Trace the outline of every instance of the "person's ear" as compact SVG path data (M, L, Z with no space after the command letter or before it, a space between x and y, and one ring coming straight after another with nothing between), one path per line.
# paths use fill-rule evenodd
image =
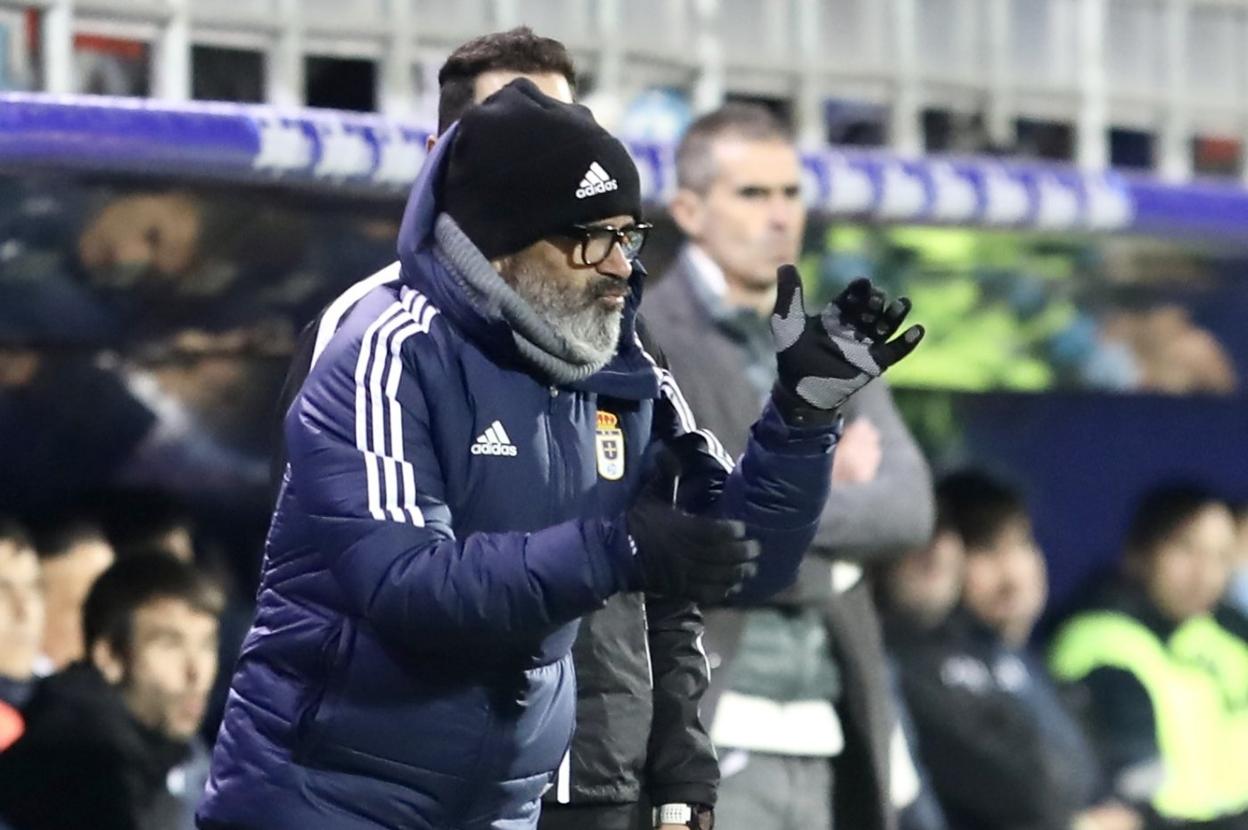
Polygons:
M689 238L696 240L701 238L706 220L705 200L703 196L689 189L681 188L675 194L669 203L669 213L682 232Z
M114 685L120 684L124 676L124 664L117 653L113 649L106 639L99 639L91 646L90 651L91 662L104 677L109 684Z

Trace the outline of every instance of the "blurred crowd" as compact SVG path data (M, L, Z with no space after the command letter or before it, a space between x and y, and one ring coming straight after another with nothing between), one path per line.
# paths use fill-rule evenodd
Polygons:
M220 571L197 544L193 518L174 501L156 492L112 493L108 512L86 507L37 515L24 524L10 517L0 518L0 751L0 826L29 827L193 827L193 810L206 781L209 749L226 677L217 668L231 665L250 615Z
M934 330L923 350L892 381L897 385L977 391L1075 389L1172 394L1233 394L1241 387L1236 365L1237 339L1208 308L1212 301L1228 309L1245 302L1232 265L1224 274L1200 253L1140 237L1114 239L949 227L861 227L836 223L824 235L821 248L804 259L805 270L816 276L822 289L834 292L859 273L870 273L894 290L910 296Z
M282 382L298 328L358 274L373 271L393 256L396 221L384 205L334 203L274 192L259 200L225 189L135 186L38 175L0 178L0 433L27 437L7 447L0 473L0 502L31 510L53 507L97 486L119 484L165 490L228 510L246 509L267 492L272 403Z
M877 586L906 735L923 782L922 791L903 814L903 827L1019 827L1132 828L1161 826L1242 827L1248 819L1248 746L1244 731L1248 724L1248 516L1209 491L1183 483L1161 485L1141 497L1122 543L1120 565L1037 633L1048 595L1045 559L1036 542L1024 496L1006 480L971 469L951 473L936 484L938 516L932 541L886 567Z
M1121 566L1036 635L1047 600L1046 569L1022 494L1005 479L966 468L936 482L937 521L930 542L878 567L869 575L880 608L896 724L890 747L891 800L904 830L1051 828L1122 830L1150 827L1240 828L1248 816L1248 512L1194 485L1162 485L1141 498L1122 544ZM114 493L110 508L0 521L0 815L15 828L98 827L191 828L226 680L250 611L201 545L192 515L171 499L151 492ZM728 781L740 754L720 757Z

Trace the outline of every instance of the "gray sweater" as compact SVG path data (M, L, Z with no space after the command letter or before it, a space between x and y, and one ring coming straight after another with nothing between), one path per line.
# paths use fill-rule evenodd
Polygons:
M832 569L837 561L866 566L887 561L929 540L934 512L930 471L882 381L874 381L854 396L846 408L846 418L866 417L881 433L882 461L873 482L833 487L815 539L795 585L764 608L715 610L707 615L707 644L713 666L720 664L702 708L709 724L718 695L726 689L783 700L806 699L815 694L839 698L846 757L837 774L848 787L836 786L834 793L858 792L857 800L838 801L838 817L866 829L893 827L888 802L888 745L892 724L879 631L868 587L863 579L843 593L832 591ZM749 428L757 417L776 368L766 321L715 302L683 254L660 282L645 294L641 311L654 338L662 345L672 371L700 425L714 432L734 458L743 452ZM812 656L809 625L826 624L826 647ZM789 672L776 669L788 662ZM873 791L875 800L861 797Z

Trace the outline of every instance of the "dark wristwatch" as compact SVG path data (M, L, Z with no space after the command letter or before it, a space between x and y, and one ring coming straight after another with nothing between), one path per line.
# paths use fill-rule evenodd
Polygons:
M694 830L713 830L714 824L714 813L713 808L701 804L679 803L666 803L654 808L654 824L656 828L662 825L678 825L690 828Z

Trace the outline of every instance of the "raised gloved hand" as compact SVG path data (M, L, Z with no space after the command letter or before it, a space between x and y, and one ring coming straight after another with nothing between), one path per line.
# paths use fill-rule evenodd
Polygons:
M799 273L791 264L778 269L777 299L771 322L777 353L778 380L772 395L784 419L794 425L826 423L835 419L839 409L856 391L910 353L922 339L925 330L919 325L910 326L901 336L891 340L910 311L910 301L903 297L891 302L865 278L855 280L817 315L807 316Z
M758 543L748 537L744 522L691 515L673 506L673 497L681 470L681 463L676 453L665 448L657 460L658 471L625 516L626 531L635 550L635 576L633 587L650 593L687 598L701 604L716 603L732 595L757 569L756 561L761 551Z

